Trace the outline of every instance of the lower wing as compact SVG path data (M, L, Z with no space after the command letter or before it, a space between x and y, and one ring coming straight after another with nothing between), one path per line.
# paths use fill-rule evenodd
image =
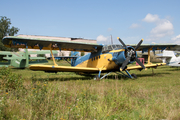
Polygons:
M166 65L166 63L158 63L154 64L149 64L143 65L147 68L155 68L159 66ZM131 66L126 68L128 69L126 70L130 70L139 69L139 70L143 69L141 66Z
M39 71L52 72L88 72L90 73L99 72L99 69L97 68L79 67L63 66L59 66L45 65L41 65L35 64L37 65L32 65L28 68L35 71ZM147 68L156 68L158 66L166 65L166 63L156 63L158 64L143 65ZM141 66L131 66L126 68L128 69L126 70L130 70L139 69L139 70L143 69ZM106 71L106 69L102 69L102 71Z
M41 71L52 72L97 72L100 70L97 68L93 68L79 67L64 66L59 66L45 65L31 65L29 68L29 69L37 71Z

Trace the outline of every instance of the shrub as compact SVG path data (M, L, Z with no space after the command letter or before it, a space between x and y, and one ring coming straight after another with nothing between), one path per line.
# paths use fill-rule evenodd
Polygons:
M12 73L10 68L2 67L0 70L0 80L1 78L0 83L0 85L1 89L5 89L7 91L11 90L15 90L19 89L23 87L23 81L21 75L13 73Z

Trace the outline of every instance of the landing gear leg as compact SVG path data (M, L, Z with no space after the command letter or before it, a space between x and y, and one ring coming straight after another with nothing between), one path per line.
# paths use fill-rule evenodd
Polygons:
M121 70L120 72L121 74L119 75L122 75L126 77L131 78L131 79L136 77L136 78L138 77L134 74L130 74L126 69L125 71L127 74L128 75L124 74ZM119 74L118 72L117 74Z
M94 77L94 80L100 80L101 71L99 71L99 74Z
M133 78L130 73L126 70L125 71L128 75L129 78Z
M102 79L109 75L109 74L113 72L110 72L106 74L102 77L99 79Z

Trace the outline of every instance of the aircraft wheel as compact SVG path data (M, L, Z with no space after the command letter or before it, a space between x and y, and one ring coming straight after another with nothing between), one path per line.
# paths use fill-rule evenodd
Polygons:
M98 75L95 75L94 78L94 80L100 80L100 79Z
M131 74L132 77L136 79L137 78L136 74L132 73L134 74Z

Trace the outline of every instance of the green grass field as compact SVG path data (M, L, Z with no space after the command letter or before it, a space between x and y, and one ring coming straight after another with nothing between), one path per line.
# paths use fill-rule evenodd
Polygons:
M139 71L134 70L129 72L137 74L138 79L129 79L119 76L118 77L112 74L105 79L96 82L92 77L86 77L67 72L51 73L47 73L40 71L32 71L28 69L6 69L4 68L0 70L0 119L14 119L37 120L41 119L63 120L82 120L86 119L93 120L132 120L147 119L152 120L156 119L158 120L167 119L180 120L180 68L173 68L165 66L153 69L154 75L151 69ZM59 64L68 65L63 62L59 62Z

